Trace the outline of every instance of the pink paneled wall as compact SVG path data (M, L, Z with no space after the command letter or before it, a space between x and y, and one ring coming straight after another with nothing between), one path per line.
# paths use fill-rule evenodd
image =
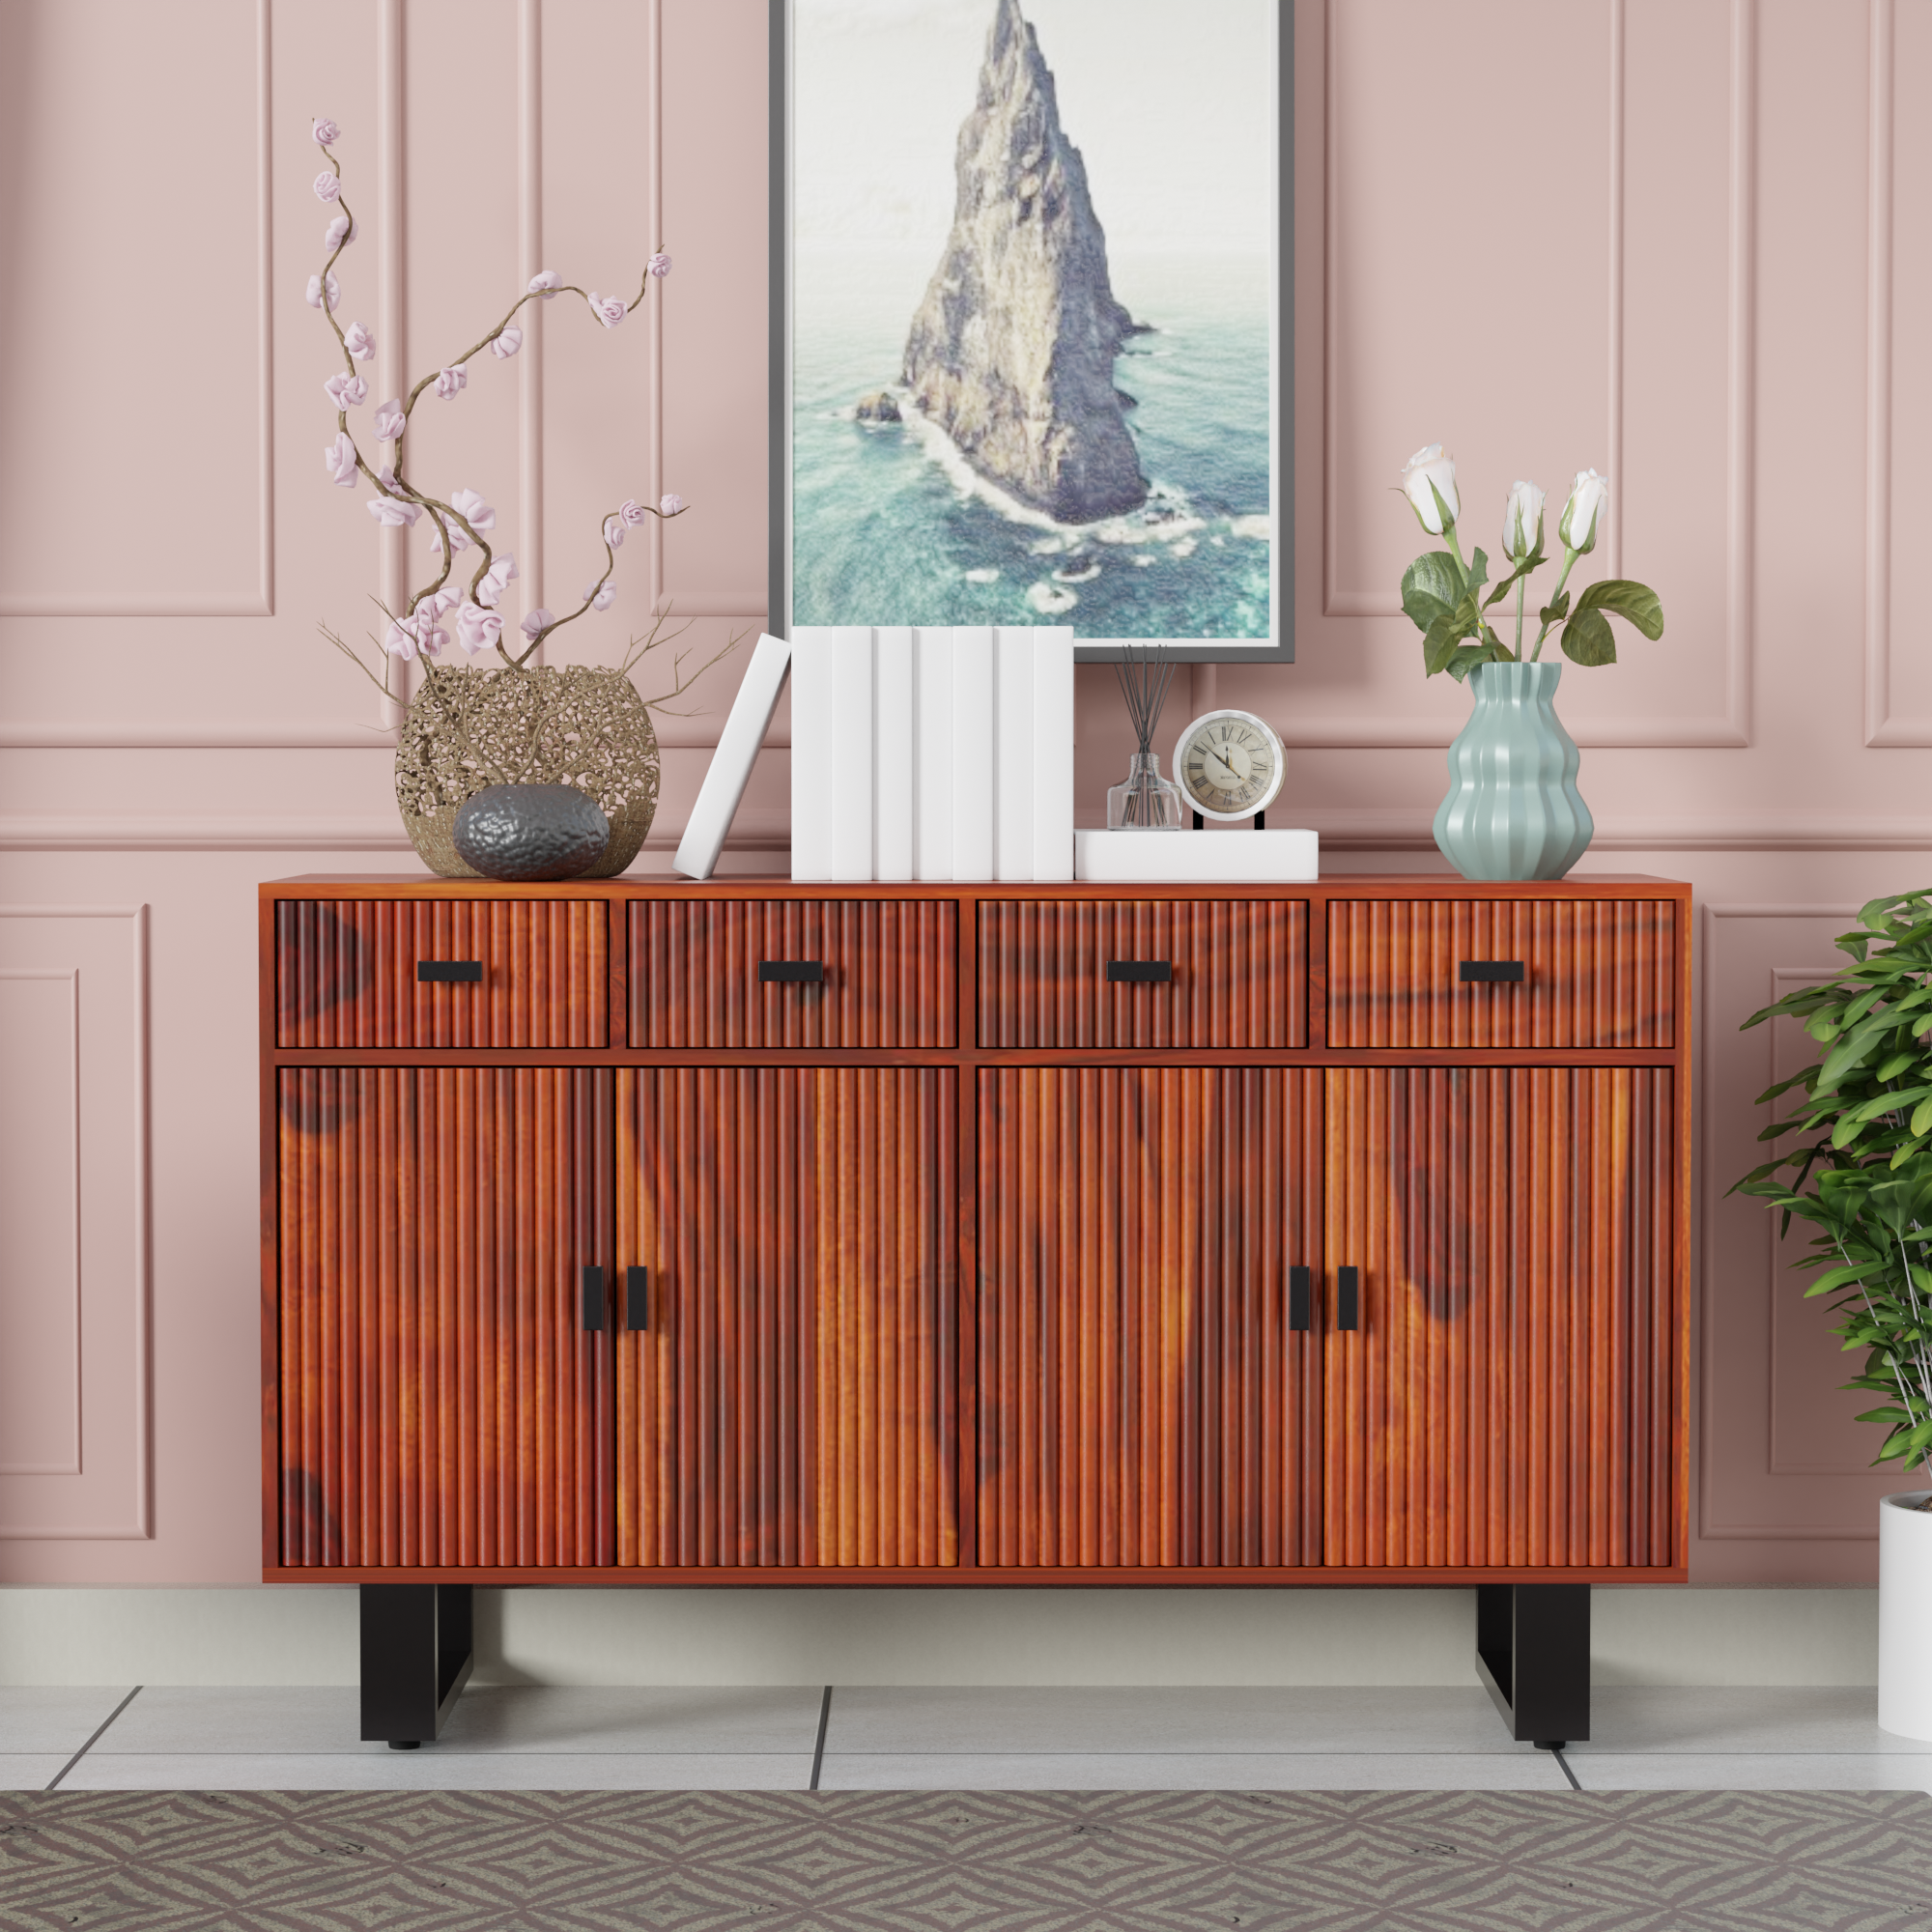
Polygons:
M472 342L537 266L623 290L660 241L677 264L643 314L610 335L556 303L513 363L477 357L460 403L426 403L417 460L489 496L524 570L509 613L570 597L592 573L599 507L675 487L695 513L622 552L612 644L668 602L701 651L764 615L766 6L758 0L14 0L0 23L0 1582L244 1582L258 1574L253 882L322 868L415 869L389 801L389 742L375 692L316 635L319 620L357 637L400 572L399 549L321 474L329 345L301 290L321 258L310 116L332 114L362 236L340 264L345 314L378 329L372 401ZM1854 1423L1835 1346L1776 1252L1767 1216L1724 1191L1754 1156L1755 1096L1804 1047L1737 1020L1832 963L1831 937L1863 897L1923 883L1932 838L1932 666L1915 603L1923 539L1901 470L1923 443L1932 382L1913 345L1926 310L1932 133L1909 106L1932 80L1932 0L1300 0L1296 12L1296 665L1198 669L1171 704L1238 703L1269 716L1293 751L1282 815L1319 828L1334 869L1438 867L1427 829L1466 696L1424 678L1394 587L1418 535L1391 485L1410 449L1440 438L1458 454L1469 525L1488 547L1510 481L1606 469L1616 491L1602 563L1658 585L1670 629L1612 670L1567 672L1562 696L1600 836L1583 868L1689 875L1696 885L1700 1036L1697 1580L1867 1581L1877 1434ZM729 661L694 695L702 716L668 720L664 806L641 867L665 868L738 673ZM726 860L736 871L783 871L789 724L781 712ZM1128 741L1109 673L1081 671L1077 807L1094 823Z

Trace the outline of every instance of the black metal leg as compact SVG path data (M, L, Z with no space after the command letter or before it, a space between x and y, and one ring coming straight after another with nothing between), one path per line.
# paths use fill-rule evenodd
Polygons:
M362 1584L359 1589L361 1736L364 1741L386 1741L392 1748L409 1749L435 1739L472 1669L472 1592L469 1584Z
M1590 1590L1587 1584L1479 1584L1477 1594L1476 1660L1478 1672L1515 1738L1549 1749L1588 1739L1590 1716Z

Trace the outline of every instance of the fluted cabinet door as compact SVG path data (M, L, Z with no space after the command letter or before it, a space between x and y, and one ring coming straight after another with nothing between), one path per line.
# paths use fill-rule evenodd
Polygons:
M1333 1068L1326 1075L1324 1552L1330 1565L1666 1566L1683 1558L1673 1547L1683 1392L1676 1344L1682 1321L1673 1204L1678 1198L1675 1079L1670 1068ZM1359 1327L1344 1332L1332 1323L1341 1268L1359 1269Z
M1272 1566L1321 1563L1322 1358L1318 1338L1290 1326L1291 1269L1320 1263L1321 1072L1288 1068L1010 1068L982 1070L979 1095L977 1558L981 1566Z
M614 1545L611 1339L582 1327L582 1268L610 1265L612 1074L604 1069L300 1067L278 1073L280 1562L298 1567L579 1566L611 1562Z
M940 1567L957 1564L956 1402L958 1076L952 1068L621 1068L617 1074L617 1241L626 1304L617 1377L618 1561L643 1567Z

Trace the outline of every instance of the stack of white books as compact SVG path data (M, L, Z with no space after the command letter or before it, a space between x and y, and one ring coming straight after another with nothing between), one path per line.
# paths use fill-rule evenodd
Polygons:
M1070 628L989 627L890 628L798 627L791 639L792 739L791 767L792 878L803 881L1064 881L1073 877L1073 635Z

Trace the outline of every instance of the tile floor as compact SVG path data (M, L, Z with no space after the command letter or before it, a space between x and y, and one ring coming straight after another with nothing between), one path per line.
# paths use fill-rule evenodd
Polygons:
M357 1742L357 1692L345 1688L0 1689L0 1789L253 1788L1216 1788L1463 1789L1823 1788L1932 1790L1932 1746L1879 1732L1871 1690L1599 1690L1590 1740L1557 1756L1511 1742L1481 1689L834 1689L827 1713L823 1689L469 1689L438 1744L408 1753Z

